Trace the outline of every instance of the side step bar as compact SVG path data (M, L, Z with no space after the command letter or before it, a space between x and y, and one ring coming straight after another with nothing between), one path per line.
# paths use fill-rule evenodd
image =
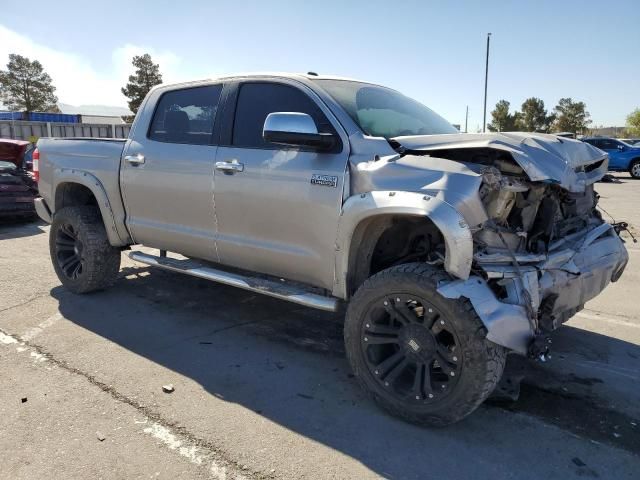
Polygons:
M252 277L216 269L193 260L182 260L161 256L155 256L137 251L131 251L128 257L137 262L171 271L185 274L259 293L313 308L334 312L338 310L338 298L324 296L306 291L304 289L275 281L256 277Z

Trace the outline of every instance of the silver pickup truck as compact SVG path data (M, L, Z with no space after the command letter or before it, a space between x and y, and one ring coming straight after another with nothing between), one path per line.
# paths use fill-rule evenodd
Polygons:
M356 377L379 405L405 420L430 425L446 425L465 417L487 398L501 377L508 351L537 358L546 354L548 335L622 274L629 258L615 226L604 222L597 208L598 197L592 185L607 171L608 155L586 143L550 135L527 133L461 134L435 112L393 90L369 83L316 75L272 74L230 77L154 88L143 102L127 139L40 139L34 168L39 176L38 214L50 224L50 251L54 269L64 286L78 294L106 288L117 280L122 251L136 244L159 249L157 256L133 250L128 255L138 262L235 286L315 308L334 311L347 304L344 333L347 355Z

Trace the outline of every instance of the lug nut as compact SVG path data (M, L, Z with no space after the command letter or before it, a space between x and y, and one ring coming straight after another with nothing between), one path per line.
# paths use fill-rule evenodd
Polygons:
M418 396L415 397L417 401L418 400L421 398Z
M433 394L429 393L428 396L429 398L433 398Z
M444 325L445 324L444 320L442 320L440 321L441 325Z
M450 374L452 377L455 376L455 372L452 371Z
M454 363L455 362L458 360L456 356L454 356L453 359Z
M366 337L364 337L364 341L367 342L368 342L368 338Z

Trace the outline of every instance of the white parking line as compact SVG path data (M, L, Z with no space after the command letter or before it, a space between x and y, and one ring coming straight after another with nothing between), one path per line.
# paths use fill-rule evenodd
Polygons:
M238 473L229 471L230 469L211 458L213 452L207 452L205 448L196 446L187 440L174 433L169 428L154 422L151 426L144 428L143 432L151 435L160 441L171 450L175 451L192 463L198 465L205 463L210 462L209 473L214 480L246 480L245 476Z
M44 330L52 325L62 318L62 315L58 312L45 320L39 324L39 325L28 330L23 334L21 338L26 342L30 341L38 335Z
M0 343L7 345L17 343L19 342L14 338L1 332L0 333Z
M591 320L601 321L612 324L634 328L640 328L640 324L614 318L602 315L597 314L593 314L582 311L577 313L576 316Z

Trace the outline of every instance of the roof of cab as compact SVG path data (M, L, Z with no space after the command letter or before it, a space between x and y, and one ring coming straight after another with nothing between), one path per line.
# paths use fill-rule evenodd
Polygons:
M327 80L337 80L348 81L372 84L371 82L364 81L350 78L330 75L319 75L306 73L276 72L248 72L225 75L212 78L169 84L160 84L153 89L170 89L178 87L188 87L198 85L205 85L212 82L241 79L254 78L284 78L297 80L305 82L318 79Z

